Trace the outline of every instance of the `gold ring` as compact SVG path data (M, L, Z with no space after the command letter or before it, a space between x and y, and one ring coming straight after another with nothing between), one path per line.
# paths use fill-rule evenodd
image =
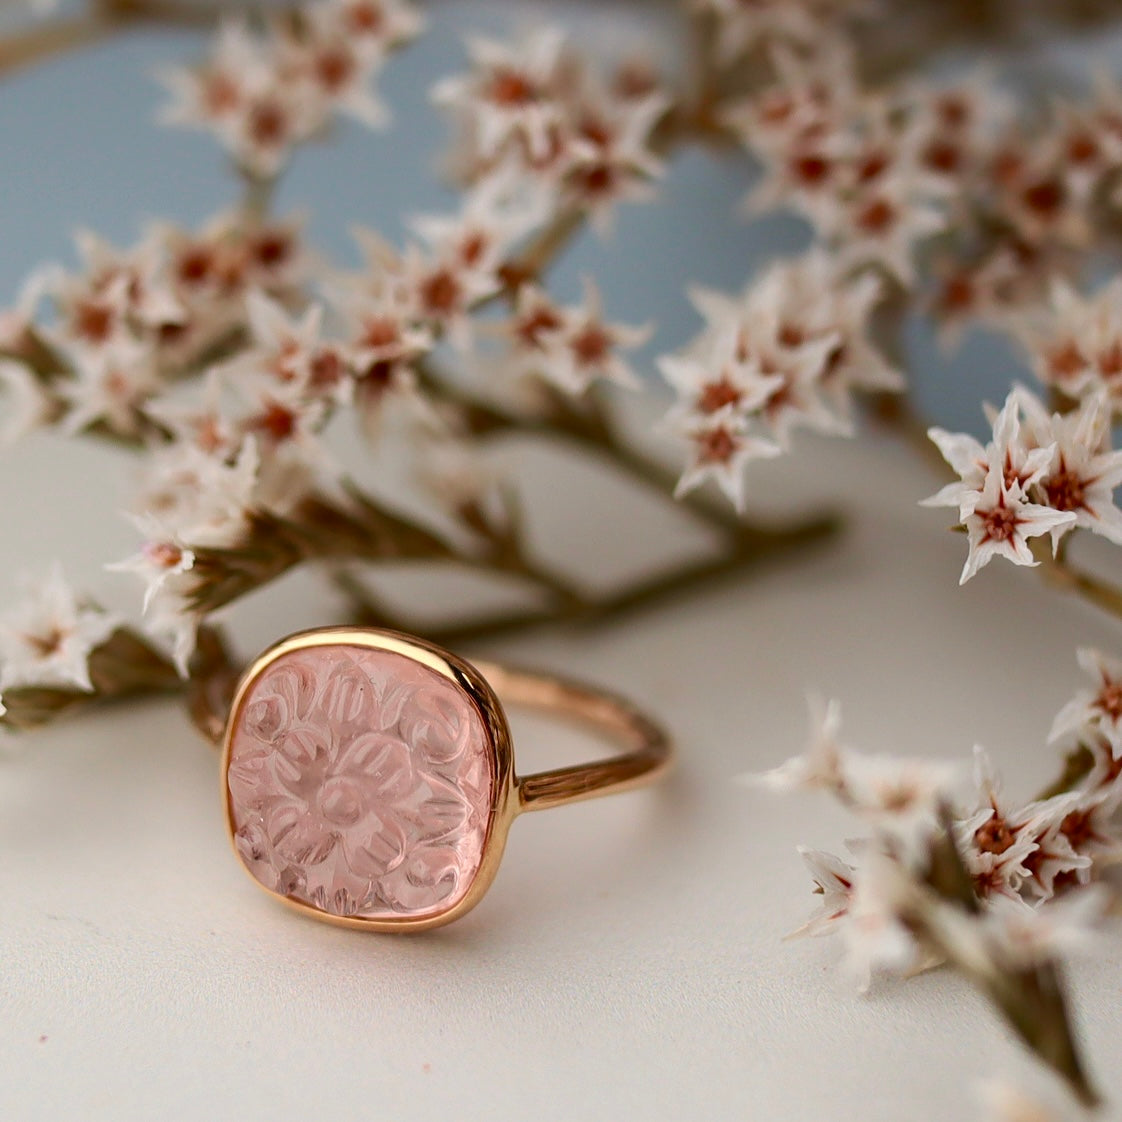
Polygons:
M630 789L656 779L670 767L671 742L662 728L628 702L603 690L557 677L471 663L435 645L407 635L365 628L326 628L289 636L262 654L245 672L236 690L224 728L221 775L228 833L241 863L259 885L298 910L330 922L377 931L411 932L442 925L461 917L480 901L495 877L511 823L518 814ZM523 776L516 775L511 734L500 698L590 726L628 750L610 759Z

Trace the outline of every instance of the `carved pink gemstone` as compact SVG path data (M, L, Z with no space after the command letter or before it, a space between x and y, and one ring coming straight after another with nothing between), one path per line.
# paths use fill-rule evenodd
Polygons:
M464 897L480 867L489 820L493 780L491 744L476 706L452 681L405 655L350 645L309 647L282 655L265 668L244 697L233 733L227 779L237 852L254 876L268 889L331 914L375 919L401 915L417 918L446 912Z

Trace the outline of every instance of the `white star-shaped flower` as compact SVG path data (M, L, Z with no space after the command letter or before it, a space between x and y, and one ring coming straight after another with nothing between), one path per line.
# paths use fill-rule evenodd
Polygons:
M1060 512L1026 500L1021 486L1016 483L1006 486L1000 464L989 468L982 488L964 498L961 510L968 537L969 552L959 583L964 584L995 557L1002 556L1019 565L1033 566L1037 564L1027 543L1030 538L1050 533L1054 528L1073 525L1076 516L1069 512Z
M158 597L166 598L169 589L180 592L175 586L180 583L178 579L192 570L195 559L194 552L172 531L165 527L155 517L142 516L129 516L146 540L138 552L125 560L107 565L108 571L133 572L145 583L143 610L147 615Z
M1074 890L1034 907L1025 907L1023 902L1006 898L993 899L982 920L986 935L999 947L1004 958L1021 968L1030 968L1061 958L1067 959L1100 945L1102 936L1097 929L1107 913L1112 897L1105 887L1097 885Z
M416 6L403 0L320 0L308 8L309 18L319 27L343 34L366 55L378 57L409 42L423 30L424 20Z
M746 503L746 466L755 460L776 457L783 451L775 441L749 433L745 418L728 405L686 427L684 435L690 443L691 458L675 489L675 498L679 498L712 478L738 511L744 511Z
M844 786L844 772L852 753L841 744L839 737L841 725L841 706L835 699L825 702L814 694L808 700L811 731L807 751L791 758L778 767L763 773L742 776L743 781L780 791L820 789L837 790Z
M1077 653L1078 663L1094 684L1093 688L1081 690L1057 714L1050 733L1050 741L1055 742L1071 734L1082 734L1089 730L1102 735L1111 746L1115 756L1122 756L1122 660L1091 648L1081 648Z
M1122 545L1122 513L1114 502L1114 491L1122 481L1122 452L1110 449L1112 416L1110 402L1105 390L1085 396L1077 408L1066 414L1050 414L1038 397L1022 390L1020 400L1033 441L1038 445L1054 447L1054 453L1049 467L1032 488L1033 498L1058 511L1069 511L1075 515L1075 524L1053 530L1053 543L1074 527L1084 528Z
M881 266L904 286L910 288L916 281L914 255L917 244L945 228L948 222L944 211L932 201L932 193L913 177L901 174L888 177L871 188L860 191L840 205L826 210L821 220L822 229L837 243L839 265L855 269L874 264Z
M815 892L822 897L818 908L802 927L791 933L790 938L802 936L818 936L833 933L848 913L855 877L855 869L847 863L826 852L799 846L798 852L807 866L815 883Z
M27 582L26 597L0 619L0 689L6 690L26 686L49 686L74 687L86 691L94 690L89 671L89 655L110 637L119 625L117 618L81 600L66 581L60 565L54 564L43 578Z
M960 477L959 481L947 485L934 495L922 501L920 505L957 507L964 511L984 485L992 467L999 471L1006 486L1016 485L1024 492L1041 479L1053 462L1056 444L1026 439L1021 419L1025 393L1018 387L1009 394L1001 410L990 417L993 431L992 439L984 446L969 434L949 432L935 426L927 434L951 467Z
M67 434L74 434L100 423L112 432L133 439L141 433L148 403L165 387L158 374L151 349L137 340L123 340L111 346L87 353L76 351L71 356L76 360L74 379L59 384L60 396L69 404L61 426Z
M859 863L846 917L839 927L845 953L844 970L861 992L868 991L875 973L902 974L916 967L922 960L921 950L903 917L914 894L915 887L907 871L901 863L872 848Z
M195 547L209 546L218 548L235 545L244 533L254 503L260 460L257 442L250 437L242 441L235 457L225 453L208 453L195 443L176 443L157 450L149 457L137 503L137 513L155 518L178 539Z
M433 101L470 117L474 124L478 149L484 160L496 156L508 141L517 137L525 142L532 157L545 156L550 143L550 132L561 116L554 89L565 40L564 34L559 28L546 26L530 33L517 42L507 43L481 37L469 38L467 46L473 69L466 74L444 78L433 88Z

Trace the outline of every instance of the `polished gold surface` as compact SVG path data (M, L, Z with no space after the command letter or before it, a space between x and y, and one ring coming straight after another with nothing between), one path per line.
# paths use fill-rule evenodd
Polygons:
M331 915L301 901L270 893L297 910L334 924L377 931L418 931L452 922L475 906L490 887L499 866L511 823L520 812L548 808L589 798L620 792L654 781L671 766L672 745L665 731L628 701L596 687L547 674L518 671L490 663L473 664L423 639L383 630L341 627L320 629L293 635L273 646L252 663L241 678L230 707L222 743L221 788L229 841L233 847L235 830L227 778L233 734L247 692L265 668L287 653L318 646L349 645L390 652L411 658L455 683L468 697L479 713L490 742L492 769L492 799L481 864L466 895L447 911L418 918L406 916L371 919ZM596 730L627 750L606 760L560 768L520 777L516 775L510 730L500 697L509 704L534 709ZM270 891L254 878L239 856L238 862L258 887Z

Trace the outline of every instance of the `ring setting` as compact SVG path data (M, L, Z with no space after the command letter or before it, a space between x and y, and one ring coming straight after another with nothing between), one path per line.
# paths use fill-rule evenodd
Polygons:
M417 931L454 921L477 904L494 880L512 821L519 813L622 790L656 779L670 764L670 743L662 729L626 701L604 691L562 679L469 662L425 640L388 631L362 628L327 628L288 637L264 653L248 668L234 695L224 732L221 775L228 833L239 860L258 885L296 909L325 921L376 931ZM518 777L504 699L593 726L628 750L610 759Z

